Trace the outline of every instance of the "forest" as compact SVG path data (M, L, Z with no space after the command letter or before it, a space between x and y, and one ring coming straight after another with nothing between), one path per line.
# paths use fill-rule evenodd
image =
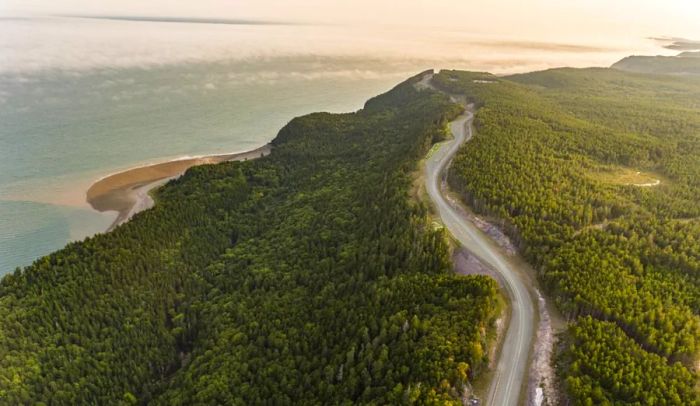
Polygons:
M347 114L316 113L294 119L275 137L272 154L256 160L194 167L156 192L156 205L113 231L77 242L3 278L0 284L0 404L16 405L139 404L168 405L223 404L460 404L463 387L485 370L488 362L488 335L503 305L496 283L485 276L458 276L452 272L447 236L428 222L426 206L410 198L411 176L433 142L443 137L445 124L462 110L438 92L414 90L414 77L385 94L369 100L361 111Z
M612 66L613 68L632 72L658 74L668 74L688 76L689 75L700 75L700 52L686 51L674 56L629 56L619 61Z
M474 138L457 153L449 174L449 184L476 211L490 218L508 233L537 272L539 281L570 323L557 344L556 367L570 404L699 405L697 368L700 352L700 145L700 82L697 78L642 74L602 68L580 69L564 68L505 77L473 72L443 71L433 79L436 85L447 92L465 94L477 107Z

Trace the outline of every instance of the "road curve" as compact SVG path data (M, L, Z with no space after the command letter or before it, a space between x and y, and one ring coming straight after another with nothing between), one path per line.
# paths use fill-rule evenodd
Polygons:
M532 297L523 278L495 242L459 213L442 194L442 187L444 182L445 170L461 145L472 137L472 128L473 112L467 111L449 124L454 138L441 144L426 161L426 189L447 230L470 252L493 267L500 275L511 302L511 317L486 401L487 406L503 406L518 405L528 366L535 328L535 312ZM427 75L420 83L429 86L429 81L432 75Z

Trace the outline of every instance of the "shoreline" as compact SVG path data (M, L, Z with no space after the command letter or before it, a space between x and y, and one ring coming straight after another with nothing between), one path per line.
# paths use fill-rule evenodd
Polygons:
M271 144L267 144L249 151L201 156L178 158L168 161L140 166L104 176L95 181L86 192L86 202L95 210L100 212L115 211L119 214L107 230L107 232L128 221L136 214L153 206L154 202L150 195L150 191L184 174L186 170L192 167L207 164L216 164L229 161L240 161L258 158L269 154L271 150Z

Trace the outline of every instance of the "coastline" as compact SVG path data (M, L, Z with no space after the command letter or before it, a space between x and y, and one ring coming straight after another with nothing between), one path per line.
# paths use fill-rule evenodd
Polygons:
M132 168L100 178L91 185L86 194L86 201L94 209L101 212L114 211L118 213L117 217L106 231L110 231L119 225L125 223L137 213L152 207L154 202L149 193L152 190L185 173L186 170L194 166L209 164L215 164L230 161L239 161L258 158L269 154L271 150L271 144L266 144L258 148L248 151L225 154L181 158L159 163L151 164Z

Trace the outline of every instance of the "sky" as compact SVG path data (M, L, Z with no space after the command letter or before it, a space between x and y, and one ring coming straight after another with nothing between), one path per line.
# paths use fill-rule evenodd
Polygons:
M148 0L0 0L0 15L45 14L90 14L203 17L254 19L332 24L388 25L453 28L479 33L536 39L549 39L555 32L559 40L573 40L585 33L588 38L598 37L602 40L607 35L650 36L668 36L700 39L700 1L691 0L482 0Z

